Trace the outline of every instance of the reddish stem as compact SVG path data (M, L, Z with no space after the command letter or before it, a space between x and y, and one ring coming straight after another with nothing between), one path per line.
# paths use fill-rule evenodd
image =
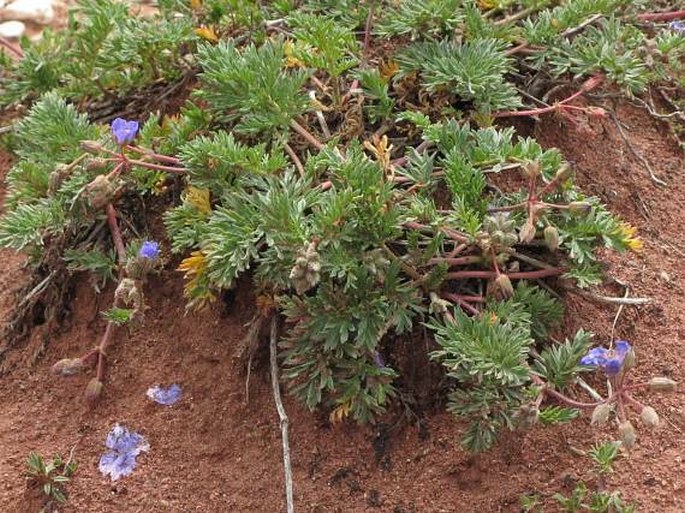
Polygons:
M428 261L428 264L432 265L436 265L442 263L446 263L452 266L464 265L475 264L482 262L482 257L476 256L464 256L456 258L450 257L439 257L433 258Z
M118 225L116 211L111 203L106 206L107 220L118 257L119 269L120 278L124 272L124 268L126 261L126 253L121 232Z
M545 386L542 389L542 393L550 396L569 406L580 408L592 408L598 406L598 405L612 402L613 398L609 398L604 400L592 403L585 403L576 401L552 389Z
M98 381L102 382L104 380L104 376L106 364L106 350L111 341L111 338L114 327L114 322L109 321L98 348L98 357L97 372L96 376Z
M685 19L685 10L680 10L678 11L665 12L655 13L645 13L637 15L637 19L643 21L668 21L678 19Z
M148 169L167 172L175 174L185 174L188 172L187 169L151 163L143 161L132 159L126 159L128 164L143 167Z
M165 155L159 154L147 149L138 146L134 146L128 145L127 148L154 159L165 163L179 165L181 164L181 160L178 158Z
M470 302L483 303L487 300L482 296L464 295L446 292L442 294L446 299L457 301L461 301Z
M511 279L536 279L561 275L565 272L563 269L557 268L550 268L533 271L507 273L506 275ZM493 271L457 271L459 272L446 273L445 279L451 280L475 278L476 279L485 279L496 278L497 274Z

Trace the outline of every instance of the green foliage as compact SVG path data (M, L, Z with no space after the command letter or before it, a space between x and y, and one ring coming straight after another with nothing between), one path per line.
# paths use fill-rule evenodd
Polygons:
M207 101L211 110L219 120L235 124L233 130L240 133L257 135L263 132L272 134L285 131L293 118L306 110L308 101L301 89L307 77L307 73L302 70L287 71L283 69L284 51L283 43L270 41L259 47L252 45L239 50L232 42L221 41L217 46L203 45L198 49L199 63L203 71L200 75L202 87L197 93L198 97Z
M556 406L550 406L539 411L539 421L544 425L552 425L570 422L580 416L580 411L576 409Z
M63 96L76 99L97 96L122 96L161 80L176 81L189 67L183 56L183 47L194 44L196 38L189 18L131 17L127 5L113 0L80 0L70 17L68 28L57 34L47 32L43 39L25 50L27 57L11 67L10 73L0 83L2 101L7 104L23 100L34 100L36 96L49 91L57 91Z
M445 92L456 95L463 101L473 102L475 109L484 113L512 109L520 105L521 101L515 87L505 80L505 74L513 69L513 61L507 57L504 51L506 45L501 41L493 39L480 39L469 43L457 44L447 41L417 43L409 47L397 55L396 59L403 73L420 72L423 83L431 93Z
M359 46L352 31L329 17L298 12L288 16L288 22L292 29L295 42L292 49L292 56L301 61L307 66L325 71L335 80L346 71L357 65L358 59L354 56L358 52Z
M379 21L374 29L375 34L384 37L403 35L411 35L413 39L420 37L434 37L448 34L457 27L462 20L460 8L464 2L460 0L427 0L418 2L411 0L400 0L396 5L386 9L383 16Z
M581 329L577 332L572 340L566 340L563 344L553 345L545 348L534 362L534 368L536 373L559 390L563 389L575 375L584 370L579 364L579 360L587 351L590 345L590 341L591 335Z
M83 271L90 272L104 282L115 279L115 274L116 265L115 254L112 252L106 253L98 248L88 250L76 249L67 249L64 254L64 258L67 263L67 269L74 271Z
M591 458L595 463L600 474L608 474L613 472L613 462L618 457L621 444L621 442L605 442L603 443L599 443L592 447L588 453Z
M119 326L126 324L131 322L135 315L135 311L131 309L120 308L116 307L113 307L103 313L103 317L107 320Z
M45 496L46 502L45 511L52 511L52 508L58 505L66 503L67 497L65 486L70 480L77 467L77 463L70 458L65 462L59 454L47 462L39 453L31 452L27 459L27 465L26 476L29 486L34 486L39 488Z
M471 450L482 450L491 446L496 440L499 431L504 428L514 429L516 422L517 412L530 398L531 370L526 362L533 340L533 334L531 314L534 310L525 301L526 296L530 297L530 290L519 294L524 301L513 298L508 301L494 305L480 317L469 317L460 311L454 311L453 320L443 321L435 318L428 326L434 330L440 349L431 353L431 357L440 361L447 370L447 374L457 381L459 388L451 393L448 409L458 416L467 418L472 422L462 443ZM538 291L534 295L543 296L544 292ZM536 319L536 321L545 323L545 319Z

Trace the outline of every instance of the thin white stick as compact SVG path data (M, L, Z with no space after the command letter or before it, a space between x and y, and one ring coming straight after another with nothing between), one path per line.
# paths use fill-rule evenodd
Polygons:
M286 501L287 509L287 513L294 513L293 488L290 453L288 434L288 419L281 398L279 383L277 356L277 317L275 313L272 319L270 339L270 354L271 374L273 393L280 421L280 425L282 437L284 470L285 474Z

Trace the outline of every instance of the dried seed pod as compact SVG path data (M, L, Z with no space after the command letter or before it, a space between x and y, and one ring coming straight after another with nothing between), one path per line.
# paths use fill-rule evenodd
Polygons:
M560 240L558 231L555 227L551 226L547 226L544 230L543 234L546 245L550 251L555 251L559 248Z
M104 207L113 200L116 194L116 186L108 179L106 175L97 175L90 183L86 185L85 190L86 196L91 207L95 209L100 209Z
M500 274L494 281L495 288L495 292L497 296L503 299L508 299L513 295L514 291L513 286L509 277L505 274Z
M591 425L601 425L607 422L610 415L613 410L612 406L608 404L600 404L594 408L591 419Z
M98 401L102 393L104 386L103 382L96 378L92 378L89 382L86 388L84 396L86 400L91 406L95 405Z
M570 212L575 215L585 215L589 214L592 208L591 204L587 202L581 201L574 201L569 203L568 207Z
M641 419L644 424L649 427L654 427L658 426L659 422L659 417L655 409L649 406L645 406L641 412Z
M535 237L536 233L536 229L533 220L529 217L524 225L519 232L519 239L521 243L528 243L532 241Z
M58 375L65 376L70 376L75 375L81 373L85 369L85 365L81 358L69 358L60 360L54 364L51 368L51 372Z
M537 178L541 173L542 168L539 161L528 161L521 166L521 170L524 177L528 179Z
M636 439L636 434L635 430L630 421L624 421L618 426L619 437L621 441L625 447L630 449L635 445Z
M558 169L556 173L555 177L559 182L560 184L572 177L573 172L570 166L567 162L564 162Z
M674 392L677 388L677 382L668 378L664 377L653 377L649 382L648 386L650 391L659 392Z

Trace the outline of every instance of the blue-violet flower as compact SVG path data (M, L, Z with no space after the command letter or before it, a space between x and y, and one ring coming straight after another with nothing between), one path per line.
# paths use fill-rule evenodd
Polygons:
M99 463L99 469L102 474L110 476L112 481L131 474L136 466L136 457L142 452L149 450L149 445L145 439L137 433L130 431L117 423L107 436L105 444L109 450L101 456Z
M158 257L159 253L159 243L154 241L144 241L138 253L139 257L148 260L154 260Z
M140 124L136 121L130 121L120 118L116 118L111 124L111 129L119 147L132 142L135 138Z
M148 398L162 405L172 405L180 399L182 393L181 388L178 384L173 384L165 389L159 386L155 386L148 389L146 394Z
M614 349L607 349L598 347L590 350L587 355L581 358L580 363L582 365L593 366L601 368L607 375L612 376L617 375L620 371L626 357L631 352L631 345L626 341L617 341Z
M673 21L669 23L669 27L670 29L683 35L685 35L685 21L681 21L677 20L678 21Z

